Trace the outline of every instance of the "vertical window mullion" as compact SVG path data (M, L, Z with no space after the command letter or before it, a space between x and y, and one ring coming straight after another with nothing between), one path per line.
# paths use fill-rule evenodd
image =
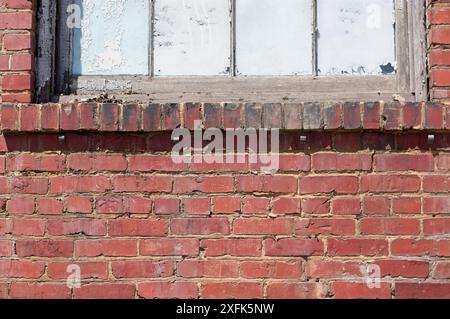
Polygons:
M148 73L150 77L154 77L154 34L154 30L155 4L155 0L150 0L149 11L149 58L148 65L149 69Z
M312 0L312 42L313 40L312 47L312 63L313 61L312 69L313 75L316 76L318 75L318 11L317 2L320 0Z
M230 0L230 38L231 44L230 46L231 50L230 55L230 76L232 77L236 76L236 0Z

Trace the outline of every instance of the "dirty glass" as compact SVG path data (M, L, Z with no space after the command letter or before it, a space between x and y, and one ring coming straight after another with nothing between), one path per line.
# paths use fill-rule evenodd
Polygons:
M394 74L395 68L394 22L395 24L394 6L392 0L319 0L317 9L318 17L318 75L339 75L343 74L358 75Z
M311 0L287 0L281 1L261 0L236 1L236 66L238 74L251 75L287 75L312 74L312 34L311 30L312 14Z
M212 75L229 74L231 54L230 43L230 27L231 17L229 7L229 0L155 0L154 27L154 75Z
M73 33L72 70L74 75L126 75L179 76L317 75L387 75L396 73L395 32L395 19L394 0L285 0L281 1L265 0L74 0L81 8L81 28L76 28Z

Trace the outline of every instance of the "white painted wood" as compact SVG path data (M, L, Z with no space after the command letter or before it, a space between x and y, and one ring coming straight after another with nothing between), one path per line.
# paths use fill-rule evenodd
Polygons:
M312 74L312 7L311 0L285 0L281 1L265 0L236 0L236 64L237 74L246 75L289 75Z
M153 42L154 72L155 76L200 75L230 75L231 29L231 18L229 4L229 0L155 0L154 15L154 38Z
M339 74L362 75L393 74L396 67L395 50L395 32L394 25L395 19L394 0L318 0L318 27L319 31L318 48L318 63L319 75L335 75Z
M81 29L74 29L73 46L73 74L80 75L106 75L135 74L144 75L148 74L149 56L149 44L150 2L146 0L78 0L74 2L82 7Z

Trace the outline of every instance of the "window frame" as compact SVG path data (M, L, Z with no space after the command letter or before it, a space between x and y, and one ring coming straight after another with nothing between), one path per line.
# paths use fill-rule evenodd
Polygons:
M74 0L62 0L57 2L50 0L41 0L38 9L36 72L36 98L38 102L51 101L67 101L86 98L105 92L113 94L119 99L126 101L180 102L187 101L218 102L278 102L283 101L296 102L300 101L333 102L354 100L365 101L385 100L418 101L428 101L426 50L426 0L395 0L396 30L395 40L397 68L396 75L321 76L313 75L283 76L203 76L181 77L123 76L95 76L91 75L71 76L71 53L72 33L65 25L68 15L62 8L66 8Z

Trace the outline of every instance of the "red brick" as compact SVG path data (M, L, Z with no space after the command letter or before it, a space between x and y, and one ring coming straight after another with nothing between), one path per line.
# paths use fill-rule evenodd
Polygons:
M15 282L10 285L9 296L14 299L69 299L71 296L71 289L69 289L65 283L61 284L57 283L43 283L21 282Z
M30 215L34 213L35 211L35 203L34 198L28 197L15 197L13 198L7 202L7 211L11 214L26 215Z
M371 170L372 166L372 154L365 154L353 153L349 154L343 153L317 153L312 155L312 166L313 170L318 171L366 171Z
M450 256L450 241L444 240L435 240L437 241L429 240L399 239L395 239L391 244L391 254L395 256L442 256L446 257Z
M9 257L12 255L13 251L13 242L12 242L8 240L0 240L0 257Z
M372 196L368 197L364 197L363 202L363 214L378 215L385 215L389 214L390 210L390 199L386 197L381 197Z
M418 176L404 175L371 175L367 176L361 176L361 183L360 187L362 192L384 192L388 193L403 192L407 193L410 192L417 192L420 188L420 179Z
M201 291L202 298L211 299L243 299L262 298L263 294L263 288L261 283L243 282L238 283L234 282L204 282L202 285L202 293Z
M331 210L332 214L337 215L359 215L361 211L361 207L360 198L356 197L336 197L332 200L331 205Z
M155 199L154 200L154 210L155 214L163 215L178 214L180 211L180 200L175 198L157 198Z
M226 235L230 233L230 228L228 219L224 218L184 218L182 219L172 219L170 229L171 227L171 233L175 235L206 235L219 234Z
M269 210L270 199L268 198L256 197L245 197L242 201L242 213L245 214L267 214Z
M393 277L416 278L427 278L429 274L429 263L426 261L399 260L398 260L378 260L373 263L380 267L382 277Z
M369 299L391 299L391 287L389 283L380 282L380 288L372 288L364 283L340 282L333 282L331 285L332 292L336 299L354 299L358 298Z
M436 279L450 279L450 262L448 261L440 261L436 262L434 270L432 276Z
M420 198L402 197L400 198L394 198L393 201L393 213L399 213L404 214L402 213L411 214L420 214L421 210L421 202Z
M6 12L0 13L0 29L12 29L19 30L17 29L32 30L33 18L32 12L22 11L24 12Z
M437 158L437 165L438 169L443 170L450 170L450 154L439 154ZM449 119L450 121L450 116Z
M101 279L106 280L108 277L108 263L103 261L99 262L83 262L77 261L76 265L80 267L80 273L81 279ZM67 271L69 266L73 264L69 262L49 262L47 266L47 273L50 279L62 279L66 280L68 275Z
M233 181L231 176L199 176L197 177L175 177L174 184L174 192L180 194L196 192L212 193L216 193L233 192Z
M300 193L305 194L328 193L336 192L337 193L356 193L358 188L358 178L355 176L311 176L301 177L299 185Z
M28 177L20 176L18 177L11 177L10 182L11 192L21 194L46 194L48 190L48 177Z
M243 239L228 238L224 239L210 239L202 240L201 245L204 250L205 256L212 257L223 256L227 255L234 256L261 256L261 240L255 239Z
M169 238L165 239L145 239L140 242L140 254L144 256L195 256L199 254L199 241L196 239L176 239Z
M150 299L160 298L161 299L189 299L198 298L198 289L196 283L190 282L180 281L175 282L157 282L139 283L137 287L138 287L138 295L143 298Z
M48 220L47 225L47 229L49 234L53 236L57 236L72 235L82 234L86 236L105 236L107 232L106 221L97 219L86 219L73 218L69 219L56 219Z
M65 163L64 165L65 155L50 155L27 153L20 153L18 154L12 154L7 156L6 163L6 169L9 171L14 171L27 172L31 171L42 172L60 172L64 170Z
M129 166L127 170L134 172L150 172L154 171L161 172L176 172L185 171L188 169L188 165L184 163L176 164L170 156L166 155L132 155L128 157Z
M99 214L120 214L124 212L123 203L123 198L118 196L103 196L96 198L95 202L96 212Z
M233 227L233 234L246 235L285 235L292 234L292 220L287 218L266 219L248 218L238 218L234 220Z
M131 257L136 256L137 252L137 240L111 240L107 239L101 240L93 240L77 240L75 243L75 257L96 257L100 256L115 257Z
M306 265L305 271L308 278L317 278L321 279L338 278L358 277L362 276L360 267L362 263L355 261L346 261L348 262L333 260L313 259L309 259Z
M24 279L22 278L32 279L36 279L41 277L44 273L45 267L45 263L40 261L13 260L0 260L0 278L7 278L5 279L13 278L17 278Z
M158 261L131 260L127 261L116 261L111 263L112 273L116 279L127 278L160 278L173 276L174 268L173 262L169 261Z
M198 260L189 259L181 261L177 265L177 274L182 277L189 278L199 278L203 277L218 278L234 278L239 276L239 265L237 261L231 260Z
M73 251L73 242L69 240L42 240L38 241L28 240L17 240L16 243L16 253L18 257L46 257L67 258L72 257Z
M13 54L11 57L11 70L19 70L21 71L32 70L33 66L33 56L30 54Z
M155 219L142 220L140 219L117 219L109 221L108 226L108 232L110 236L122 236L126 237L131 236L163 236L167 235L168 231L168 222L163 220Z
M17 51L31 49L32 47L32 39L30 33L24 34L8 33L10 34L5 34L3 37L3 48L9 51Z
M450 283L412 283L400 282L395 284L395 294L396 298L401 299L450 299Z
M127 168L127 162L124 156L120 154L101 154L92 153L88 154L70 154L67 158L67 165L69 169L79 171L125 171Z
M450 24L450 8L446 7L437 7L437 6L430 9L429 8L428 15L430 23L434 25L443 24ZM439 1L434 1L437 2Z
M434 157L430 154L376 154L374 157L374 161L375 171L382 171L380 172L389 171L434 171Z
M446 214L450 213L450 197L446 196L442 196L438 197L437 196L435 197L427 197L423 198L423 212L429 214Z
M384 256L388 255L388 244L387 240L379 239L366 239L353 238L349 239L328 239L328 256L359 256L361 255L366 256Z
M172 177L168 176L160 175L154 175L150 176L144 175L137 176L131 175L116 175L111 178L112 185L115 192L172 192Z
M99 119L100 129L103 131L117 131L119 128L120 105L116 104L105 103L100 106L100 121Z
M253 192L276 193L297 193L297 179L293 176L236 176L236 187L237 191L244 192Z
M428 176L424 176L423 179L423 189L425 192L442 193L448 193L450 190L450 176L444 175L432 175Z
M206 198L193 198L189 197L191 198L183 198L182 200L182 204L184 209L184 213L194 215L209 215L211 211L211 206L210 199L205 197Z
M45 220L35 219L12 219L12 234L20 236L29 236L40 237L44 236L46 223Z
M324 246L322 241L317 239L286 238L277 240L269 239L264 240L264 248L265 256L305 256L322 255L324 250Z
M58 176L50 178L50 193L73 193L104 192L110 188L110 184L108 178L104 176Z
M135 298L136 288L134 284L120 283L102 283L100 284L93 283L82 285L80 289L74 289L74 298L79 299L128 299Z
M39 124L40 106L36 105L29 105L25 106L21 106L20 109L20 128L22 131L26 131L30 132L35 131L39 129Z
M423 232L425 236L441 235L445 235L450 233L450 218L433 218L431 219L425 219L423 222Z
M297 279L301 277L302 271L302 263L299 261L243 261L240 265L240 272L242 277L251 279L258 278L265 278L288 279Z
M311 299L324 298L326 293L325 288L318 283L292 283L272 282L267 287L267 298L272 299Z
M302 199L302 207L303 213L312 214L328 214L330 210L330 199L325 197L317 197L313 198L306 198Z
M360 230L361 234L366 235L418 235L420 231L420 221L416 219L404 218L365 218L360 221Z
M66 208L69 213L83 213L88 214L92 212L92 200L90 197L78 196L70 196L66 198L65 202Z
M300 219L296 220L295 225L295 235L306 236L329 235L333 236L354 235L356 227L355 226L355 221L352 219L345 219L315 218L310 219Z
M221 197L213 197L212 200L212 212L216 214L230 214L240 212L241 208L241 199L238 197L228 197L230 196L225 197L219 196Z
M81 103L83 104L78 104L78 106L80 114L80 118L79 123L80 129L98 129L97 117L98 113L98 105L94 103Z

